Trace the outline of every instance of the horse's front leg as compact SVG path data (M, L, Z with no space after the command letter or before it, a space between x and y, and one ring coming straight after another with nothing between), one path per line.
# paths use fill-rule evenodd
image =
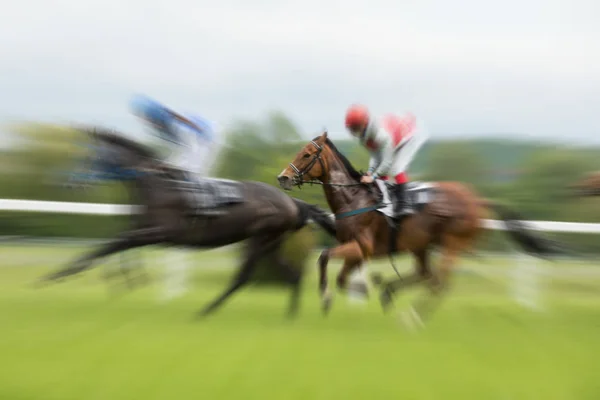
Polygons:
M368 297L368 289L365 279L360 279L359 281L355 281L351 282L351 288L348 284L350 276L355 272L360 274L361 262L353 261L345 261L345 262L337 278L337 286L340 291L345 291L349 288L352 292L365 297Z
M319 258L320 276L319 286L322 300L323 311L328 312L331 306L333 296L328 287L327 270L327 265L330 259L344 259L344 265L356 265L362 263L364 259L362 250L358 242L354 240L339 246L329 249L324 250ZM347 282L347 276L352 269L353 268L343 268L338 275L337 279L338 287L344 289Z
M318 260L319 270L319 289L321 297L322 305L322 309L326 314L329 310L331 305L332 297L330 291L328 290L328 286L327 267L329 259L329 254L332 249L325 249L321 254Z
M158 243L163 240L162 229L156 228L147 228L124 233L118 238L103 245L80 257L66 267L56 272L51 273L44 276L37 281L37 285L42 285L50 282L59 280L82 272L93 267L95 261L108 255L135 248Z

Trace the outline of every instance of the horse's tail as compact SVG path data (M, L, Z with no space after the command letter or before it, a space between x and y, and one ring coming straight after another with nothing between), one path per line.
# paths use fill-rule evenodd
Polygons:
M296 198L292 198L299 210L299 223L298 230L311 221L316 223L328 233L332 236L336 238L337 232L335 223L332 217L328 212L316 205L312 205Z
M494 211L502 220L510 237L521 246L526 253L542 258L548 258L552 256L563 255L576 255L576 252L553 240L534 234L518 213L510 209L505 206L489 200L484 200L481 204L485 207Z

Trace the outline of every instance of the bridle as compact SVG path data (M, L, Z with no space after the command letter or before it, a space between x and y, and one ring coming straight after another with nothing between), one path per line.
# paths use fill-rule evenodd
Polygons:
M318 179L322 177L325 167L322 159L321 154L323 147L318 144L313 140L309 142L315 147L317 151L313 155L313 157L306 167L302 170L296 167L293 163L289 163L289 165L295 174L293 178L293 184L299 187L305 183L322 183ZM304 175L307 175L317 162L319 162L323 171L320 177L315 177L308 175L311 179L311 181L304 181L303 179Z
M306 183L342 187L351 187L365 185L360 182L347 184L337 183L330 183L332 182L324 183L319 180L325 173L325 166L321 154L324 147L320 145L313 140L309 142L318 150L313 155L313 157L306 167L302 170L296 167L293 163L289 163L290 168L294 171L294 176L291 183L299 188ZM304 181L302 178L309 173L318 161L322 169L322 174L317 177L309 176L312 180Z

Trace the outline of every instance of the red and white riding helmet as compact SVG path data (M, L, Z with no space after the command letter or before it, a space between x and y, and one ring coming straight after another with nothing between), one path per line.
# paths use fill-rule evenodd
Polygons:
M348 108L345 118L345 125L348 129L354 133L361 127L364 127L369 121L370 115L368 110L364 105L354 104Z

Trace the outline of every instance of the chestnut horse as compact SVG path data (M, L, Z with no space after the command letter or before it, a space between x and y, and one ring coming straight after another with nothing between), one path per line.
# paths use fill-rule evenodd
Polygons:
M350 272L361 267L365 260L389 256L395 252L410 251L416 259L416 268L410 276L383 282L380 298L384 312L391 302L393 294L400 289L423 282L429 289L429 295L412 304L410 312L415 322L422 322L422 318L429 316L448 286L450 275L457 258L461 253L471 249L484 228L483 221L489 208L499 214L510 236L527 252L540 257L563 253L562 247L547 239L535 236L526 230L517 214L496 203L481 198L465 184L457 182L433 182L429 200L420 206L415 214L407 216L396 226L388 217L377 211L381 206L382 193L375 184L360 184L361 175L327 137L326 132L311 141L298 152L294 160L277 178L281 187L287 191L306 182L322 184L329 207L336 216L337 238L341 244L323 251L319 258L320 276L319 284L323 310L328 312L333 296L328 288L327 267L329 259L341 259L345 262L337 278L337 287L345 290ZM433 246L440 246L442 256L438 271L432 270L429 260L429 253Z

